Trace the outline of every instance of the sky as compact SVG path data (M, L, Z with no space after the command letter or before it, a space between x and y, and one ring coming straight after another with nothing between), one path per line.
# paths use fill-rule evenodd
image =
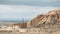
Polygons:
M60 0L0 0L0 20L21 20L23 18L26 20L30 20L34 18L36 16L40 14L42 14L46 13L50 10L60 8Z

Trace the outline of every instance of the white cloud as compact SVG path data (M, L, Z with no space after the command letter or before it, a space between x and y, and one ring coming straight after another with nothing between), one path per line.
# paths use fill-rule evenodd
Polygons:
M27 6L15 5L0 5L0 18L32 18L37 15L40 14L45 13L50 10L52 9L59 8L57 7L43 7L31 6Z

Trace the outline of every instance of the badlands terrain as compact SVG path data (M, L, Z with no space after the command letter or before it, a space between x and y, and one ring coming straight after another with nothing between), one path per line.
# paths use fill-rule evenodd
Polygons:
M40 28L40 33L41 34L41 32L44 32L42 34L60 34L59 31L60 33L60 9L55 9L57 10L52 10L50 11L46 14L39 15L27 23L27 27L30 28Z
M54 9L56 10L52 10L47 13L48 14L43 14L39 15L33 19L31 21L27 22L27 28L25 28L23 32L19 31L19 32L14 31L12 32L4 32L0 31L0 34L60 34L60 9Z

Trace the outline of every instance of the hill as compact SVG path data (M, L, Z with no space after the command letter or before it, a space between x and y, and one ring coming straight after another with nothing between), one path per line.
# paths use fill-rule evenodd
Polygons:
M27 23L27 26L30 27L39 27L47 25L60 25L60 9L55 9L57 10L52 10L50 11L46 14L39 15Z
M40 34L42 31L44 33L45 32L47 34L60 34L59 31L60 33L60 9L55 9L57 10L52 10L50 11L46 14L39 15L27 23L27 27L30 28L40 28L40 32L41 30Z

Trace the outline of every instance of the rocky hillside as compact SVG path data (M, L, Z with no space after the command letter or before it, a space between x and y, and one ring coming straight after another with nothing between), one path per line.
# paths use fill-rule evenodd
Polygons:
M40 27L48 25L50 26L51 25L60 25L60 9L56 10L52 10L50 11L46 14L39 15L27 23L27 26L30 27Z
M47 33L45 34L60 34L59 31L60 33L60 9L55 9L57 10L52 10L50 11L46 14L39 15L27 23L27 27L30 28L40 28L40 32L41 30L40 34L42 31L44 34ZM44 33L44 32L45 32L45 33Z

